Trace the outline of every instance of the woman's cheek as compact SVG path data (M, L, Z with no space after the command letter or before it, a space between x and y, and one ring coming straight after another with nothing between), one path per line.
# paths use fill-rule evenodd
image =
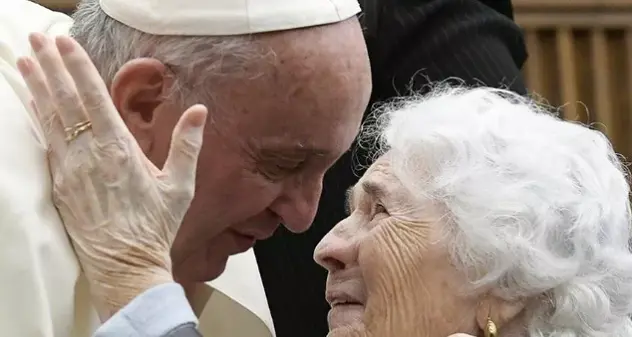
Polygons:
M428 239L428 227L400 222L394 219L385 219L379 226L374 229L360 245L359 262L366 283L368 298L365 317L369 331L388 331L390 336L394 331L399 331L399 335L406 335L406 331L400 331L403 327L410 326L410 322L419 320L417 316L421 305L413 294L426 293L419 287L423 287L422 276L419 272L422 258Z

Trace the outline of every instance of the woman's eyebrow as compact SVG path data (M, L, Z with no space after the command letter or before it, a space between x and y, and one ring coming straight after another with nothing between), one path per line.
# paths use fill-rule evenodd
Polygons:
M373 198L380 199L384 197L386 190L383 185L374 181L368 180L364 180L361 184L362 189Z

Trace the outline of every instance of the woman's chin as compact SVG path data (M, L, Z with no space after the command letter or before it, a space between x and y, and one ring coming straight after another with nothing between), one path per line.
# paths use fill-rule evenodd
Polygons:
M330 330L326 337L377 337L379 336L374 336L370 334L362 323L357 323L351 325L340 327L334 329L330 329ZM380 336L383 337L389 337L387 336Z
M361 336L360 332L364 330L364 325L363 320L365 309L363 305L357 304L350 304L346 305L336 305L330 309L327 318L330 331L328 335L329 337L344 336Z

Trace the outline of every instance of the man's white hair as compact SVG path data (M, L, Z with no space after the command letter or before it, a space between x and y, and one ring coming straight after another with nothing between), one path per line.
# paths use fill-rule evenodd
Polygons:
M156 59L167 65L174 74L175 83L170 94L181 100L183 104L206 103L213 100L213 93L217 88L212 83L219 76L254 76L258 74L246 74L244 69L253 61L268 54L256 42L254 37L242 36L218 37L192 36L162 36L147 34L132 28L109 17L99 6L99 0L82 0L73 16L74 22L70 33L85 49L98 69L108 87L118 70L127 62L136 58L147 57Z
M382 153L388 150L394 172L421 202L431 202L441 208L450 252L456 266L462 268L475 291L492 291L504 299L527 299L526 320L529 337L568 337L590 336L632 337L632 326L628 317L632 312L632 255L629 248L630 220L629 188L623 166L605 135L577 123L563 121L529 100L506 91L488 88L471 89L440 87L428 96L402 100L383 110L374 127L364 134L369 137L378 135Z

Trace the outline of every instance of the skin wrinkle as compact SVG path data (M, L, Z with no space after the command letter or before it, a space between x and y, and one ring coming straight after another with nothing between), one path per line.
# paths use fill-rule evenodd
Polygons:
M282 220L291 231L304 231L311 224L319 197L324 172L350 147L358 129L371 92L369 63L358 20L351 19L341 23L306 29L260 35L260 42L275 52L279 65L249 64L263 75L249 81L230 77L216 78L214 94L222 99L221 111L210 105L215 123L209 124L204 133L205 145L198 162L196 190L199 197L192 203L186 218L182 220L193 195L192 185L183 191L164 183L164 176L175 172L157 170L164 166L170 146L177 146L186 160L186 143L172 141L171 133L180 117L183 106L163 95L173 84L164 65L155 59L138 59L128 62L119 69L110 88L111 104L105 96L83 107L116 108L135 140L113 130L107 141L87 143L83 135L71 143L77 153L60 153L66 148L62 145L55 154L70 159L63 163L67 172L82 173L69 177L53 171L55 202L61 213L96 297L108 299L100 308L100 316L106 318L148 286L169 280L171 276L154 270L171 270L171 257L174 262L174 277L186 287L187 283L212 279L222 272L228 256L242 249L228 229L254 232L258 236L271 234ZM270 142L286 147L298 143L307 152L305 163L297 172L284 172L273 181L265 175L265 170L282 164L287 150L273 149L277 154L270 164L259 163L260 153ZM124 277L126 268L142 269L160 279L138 279L135 284ZM87 189L85 181L94 181L93 199L74 198L71 192L76 189ZM163 255L181 221L183 225L172 248L172 257ZM86 201L107 200L107 208L85 208ZM108 282L115 282L126 287L124 292L111 293ZM134 225L146 226L159 225L150 233ZM107 231L116 225L123 231L117 234ZM140 149L152 163L140 160ZM139 170L152 180L138 179ZM47 132L60 131L54 122ZM126 195L128 189L134 189L127 199L116 195ZM64 93L55 92L62 99L69 97ZM131 271L127 275L137 276L143 273ZM343 39L345 44L331 42ZM200 93L210 88L199 87Z
M154 185L137 171L148 168L139 157L128 157L127 148L136 144L127 144L121 148L120 143L91 143L87 151L81 150L74 155L72 146L68 151L68 169L75 174L61 176L57 178L54 187L61 210L73 219L66 222L76 250L88 279L98 280L97 285L92 290L96 298L106 298L105 308L118 308L136 296L138 284L169 281L170 260L164 256L175 234L175 229L186 207L167 207L155 186L161 186L174 189L166 184ZM98 284L117 284L123 289L120 295L112 299L109 290L99 288ZM138 226L144 224L164 224L165 228L156 227L156 232L147 233L147 228L141 230ZM110 232L106 230L113 221L123 230L119 232ZM138 275L130 275L130 270L150 270L159 271ZM83 186L85 194L75 194L72 189ZM155 210L178 210L181 214L162 213ZM108 317L114 313L116 309L99 313L103 317ZM92 205L91 207L69 208L68 205ZM93 207L100 204L99 200L106 200L105 207ZM133 194L119 193L118 190L133 190ZM107 210L117 210L113 219ZM164 281L155 281L160 275L164 276ZM79 198L88 198L90 202L86 203ZM102 242L109 242L107 247L102 246ZM115 266L128 266L120 270ZM175 202L181 204L187 203L179 200ZM78 162L82 164L72 166Z
M475 316L478 298L462 295L457 290L464 286L465 280L450 262L444 236L442 224L438 222L440 211L431 205L421 204L391 170L388 152L371 166L349 195L350 215L338 224L323 239L316 248L315 260L329 270L327 289L353 287L362 289L366 295L361 323L351 320L339 327L332 327L329 337L373 337L396 336L419 337L447 336L459 332L467 332L477 336L478 330ZM336 276L358 268L361 272L352 274L352 279L343 279ZM377 203L383 205L385 213L376 208Z
M629 336L631 329L629 318L630 278L629 226L630 220L629 190L621 164L604 135L575 124L563 122L529 100L507 92L488 88L465 90L461 88L413 100L406 106L387 110L383 125L377 129L385 149L396 149L377 160L384 168L371 167L361 181L369 181L378 176L393 176L386 198L380 200L394 221L381 223L376 235L362 235L362 225L372 219L359 217L370 205L360 200L349 217L335 226L347 229L334 231L324 239L314 257L333 275L349 268L361 268L369 299L364 311L366 326L355 328L377 336L446 336L458 332L481 336L489 316L500 329L502 336ZM352 258L355 245L370 252L367 257ZM489 143L490 134L505 140L501 148ZM417 224L425 224L428 230L425 237L414 231ZM345 321L333 319L333 335L340 336L335 331ZM353 199L367 199L358 190ZM474 109L477 114L462 114L467 109ZM427 198L441 204L425 204ZM328 283L328 289L341 285ZM416 325L417 331L407 330Z
M395 332L399 330L397 326L398 321L393 319L399 315L387 309L390 303L397 305L398 309L406 309L399 307L403 302L401 292L397 292L388 286L393 279L398 280L403 280L400 269L396 267L399 263L397 256L387 255L389 253L396 253L393 251L387 252L373 248L368 254L370 256L375 256L375 254L384 254L385 263L381 266L386 267L379 273L368 273L364 275L367 281L368 292L374 294L374 302L371 297L367 303L367 309L365 321L369 324L368 330L382 330ZM389 236L386 229L384 234L379 236L375 240L376 245L380 245L389 246ZM385 327L382 321L384 321L388 324ZM407 315L402 310L402 315Z
M213 76L213 88L199 87L200 91L212 89L219 106L205 101L215 122L207 124L196 180L196 195L175 240L172 251L175 277L185 283L211 280L223 271L228 256L243 251L236 243L232 230L257 233L265 238L282 223L291 231L302 232L311 224L320 194L324 173L350 146L360 127L362 116L370 95L371 81L367 54L360 27L355 18L336 24L282 32L258 34L256 38L257 45L273 54L274 60L246 62L249 72L260 74L255 78L246 80L232 76ZM125 94L130 87L143 89L151 71L140 72L142 64L136 63L134 68L126 68L127 74L121 72L111 91L118 109L146 155L158 167L162 167L170 141L168 136L182 107L173 101L161 101L143 114L152 118L150 123L136 117L140 112L127 108L138 98ZM346 41L342 45L333 41Z
M417 292L422 292L418 295L423 298L430 298L430 294L426 288L417 283L423 277L416 267L416 263L424 249L416 250L415 240L410 238L414 235L407 226L391 218L384 224L375 240L377 245L390 248L389 251L375 251L370 255L379 254L385 256L383 263L375 267L386 269L379 275L384 276L375 283L382 285L382 289L376 289L376 294L380 294L383 302L372 307L396 307L398 311L388 311L389 330L383 331L397 331L402 329L400 325L410 325L406 322L418 322L414 316L418 309L419 304L412 300L409 292L400 289L413 289ZM380 321L372 317L371 312L367 312L367 322ZM417 239L423 239L422 235ZM367 284L369 288L372 282ZM394 282L397 286L391 286Z
M107 207L104 211L99 207L85 208L79 213L73 212L76 221L87 224L81 229L93 232L107 226L110 221L106 220L107 209L113 209L121 210L128 209L133 211L118 214L137 214L141 216L124 219L119 217L112 220L120 224L126 225L131 235L127 237L120 235L116 235L116 240L124 245L129 245L129 239L143 238L132 224L145 223L155 223L159 219L149 219L141 215L146 214L151 214L153 210L145 209L145 212L135 213L135 210L142 209L138 203L128 198L128 194L122 194L124 199L120 199L120 195L115 196L111 194L104 195L102 190L95 188L95 180L101 183L105 180L108 188L121 189L117 186L130 184L139 186L124 175L114 174L103 180L102 176L92 177L89 162L76 167L77 173L81 176L81 180L90 182L83 185L86 190L86 195L94 201L86 205L99 205L98 200L108 200ZM164 268L169 267L161 264L165 259L161 256L147 256L146 249L151 246L151 242L162 243L161 237L169 237L165 231L161 229L161 233L157 233L148 240L144 239L131 247L139 253L127 254L132 257L118 262L120 264L126 264L141 269L146 268L148 263L152 265L160 265ZM118 156L110 156L113 150L125 151L122 149L106 148L106 151L95 151L95 161ZM114 162L114 167L121 165L126 168L129 160L121 155L120 160ZM96 241L90 242L97 247L100 242L109 238L103 237L95 237ZM146 188L141 188L142 184L136 189L143 195ZM87 247L79 246L79 251L88 251ZM74 199L69 203L80 204L78 200ZM110 257L116 262L120 255ZM68 160L72 163L75 156L71 155ZM77 198L71 194L68 198ZM105 172L114 172L107 169ZM101 275L98 279L104 279ZM63 181L58 183L63 185ZM94 222L89 221L94 218ZM91 223L94 227L89 226ZM88 257L93 259L96 257Z

